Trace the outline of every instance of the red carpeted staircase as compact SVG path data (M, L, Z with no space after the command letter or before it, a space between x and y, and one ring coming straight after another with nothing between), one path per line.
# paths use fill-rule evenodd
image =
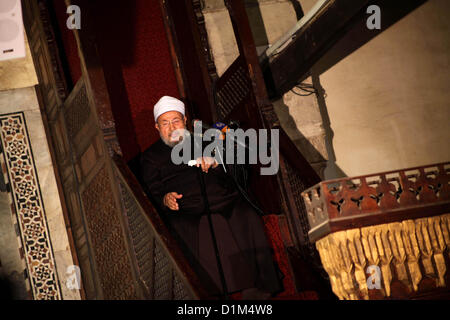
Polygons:
M303 291L301 288L296 288L296 281L293 269L291 265L286 245L292 245L292 242L284 217L273 214L271 215L267 215L262 218L264 222L266 234L270 245L273 250L274 260L283 275L282 283L283 283L284 290L269 300L318 300L319 296L316 291L308 290ZM230 296L232 300L241 300L242 298L241 293L236 293ZM300 272L303 270L298 270L296 271Z
M295 281L295 276L293 272L292 267L289 261L288 253L286 248L286 244L292 245L292 241L287 227L286 221L280 216L274 214L263 216L264 223L267 236L274 253L274 259L284 276L283 281L284 290L272 299L277 300L318 300L318 293L314 291L302 291L301 288L296 288Z

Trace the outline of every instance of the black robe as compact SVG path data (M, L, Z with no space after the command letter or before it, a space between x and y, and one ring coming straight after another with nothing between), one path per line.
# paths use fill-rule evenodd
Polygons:
M195 166L191 167L185 164L175 165L171 160L171 148L160 139L142 154L140 165L143 183L147 193L152 200L172 234L180 245L188 260L196 271L200 280L212 295L223 293L215 253L202 195L200 181L201 169ZM268 244L261 219L252 207L237 191L233 181L224 171L222 167L218 166L214 169L210 168L207 174L203 174L216 238L229 294L243 289L256 287L262 290L273 293L280 291L281 285ZM179 211L173 211L162 204L165 193L176 192L183 195L182 199L178 199Z

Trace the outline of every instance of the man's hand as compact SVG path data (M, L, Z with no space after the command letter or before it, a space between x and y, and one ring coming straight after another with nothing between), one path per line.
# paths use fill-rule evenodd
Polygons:
M214 158L210 157L200 157L196 159L197 163L196 166L199 167L201 166L203 172L207 173L210 167L211 168L215 169L218 165L218 164Z
M179 210L179 206L176 200L182 198L183 195L182 194L178 194L175 192L170 192L165 195L163 201L164 205L168 207L170 209L175 211Z

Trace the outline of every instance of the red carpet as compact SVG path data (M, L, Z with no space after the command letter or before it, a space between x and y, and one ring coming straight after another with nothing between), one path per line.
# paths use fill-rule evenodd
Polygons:
M298 292L295 288L293 276L290 270L288 256L284 244L280 229L279 218L277 215L265 215L263 219L265 226L265 230L268 237L269 243L274 252L274 261L278 266L284 276L283 281L284 290L269 300L318 300L318 294L314 291L306 291ZM240 292L231 295L231 299L236 300L243 300Z
M271 215L267 215L263 217L266 232L270 245L274 252L274 259L284 276L283 281L284 291L278 294L273 300L317 300L318 296L316 292L312 291L297 292L294 284L295 281L291 272L290 271L289 260L281 233L279 221L279 216L273 214Z

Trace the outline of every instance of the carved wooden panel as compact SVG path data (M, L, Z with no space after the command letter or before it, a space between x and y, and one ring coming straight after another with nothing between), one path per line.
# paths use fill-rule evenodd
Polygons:
M87 121L90 115L90 109L89 102L87 96L86 88L83 84L78 88L74 88L74 91L77 90L73 99L68 105L66 104L65 116L67 132L70 139L73 139Z
M320 253L322 262L329 275L333 291L337 297L343 300L370 299L409 299L444 296L448 299L450 295L450 276L448 270L450 266L450 214L445 214L432 217L378 225L335 232L317 241L316 245Z
M244 60L240 55L220 78L217 83L217 108L219 119L224 119L236 108L243 108L243 105L249 97L252 84L250 79L246 71L246 66Z
M118 218L121 213L112 189L111 179L105 169L108 159L103 140L97 138L102 136L95 114L95 106L91 104L92 96L84 76L78 82L71 93L67 92L64 76L59 58L60 55L45 1L24 1L25 24L39 81L40 104L46 119L44 123L51 135L49 144L54 155L58 181L67 216L68 229L72 231L73 237L75 263L79 264L83 281L83 288L88 298L94 299L103 298L132 298L137 297L128 253L124 240L123 230Z
M122 198L126 216L126 223L129 229L129 234L140 280L145 288L148 299L175 299L180 300L193 299L191 292L187 286L186 282L181 280L182 275L177 274L177 270L174 265L169 256L169 252L164 247L146 215L138 203L130 188L126 186L126 182L119 172L117 172Z
M213 81L217 79L218 77L216 69L211 51L209 46L208 37L205 25L205 20L202 11L202 2L204 1L198 0L192 0L193 9L198 27L199 35L201 43L202 50L206 62L208 73Z
M172 278L173 280L173 299L176 300L185 300L192 299L192 298L187 291L185 286L174 271Z
M391 221L399 221L405 213L417 216L423 216L425 209L427 216L442 212L446 208L450 209L450 162L432 165L362 176L324 181L306 190L303 194L308 213L308 219L311 227L310 236L317 239L331 231L359 226L363 223L367 225Z
M51 84L55 87L53 93L57 94L59 98L63 101L67 96L67 87L60 58L58 52L57 44L55 40L55 35L52 26L46 3L42 0L38 0L37 5L39 10L41 23L43 30L42 35L45 35L47 39L46 46L48 49L47 59L49 64L47 68L43 69L49 72L54 78Z
M90 237L95 254L95 261L103 292L105 299L135 299L136 295L132 273L131 266L125 245L125 241L120 220L120 213L111 194L111 182L107 169L103 167L83 192L82 199L84 208Z
M154 242L154 271L153 282L154 288L153 293L154 299L170 299L171 295L172 271L168 261L168 257L164 253L160 245L156 242Z
M297 232L297 238L300 241L299 246L304 248L308 248L310 251L313 246L310 242L308 238L309 225L307 217L307 212L301 196L301 194L306 188L304 183L293 168L284 160L280 169L285 184L289 191L286 195L287 199L286 200L291 202L290 210L291 212L287 215L295 215L290 218L291 221L295 221L295 232Z
M125 212L126 216L126 222L130 231L130 237L139 274L139 278L144 285L147 296L150 298L153 279L153 269L154 265L153 260L153 248L154 236L149 229L148 223L145 218L144 214L140 209L136 201L122 181L120 181L119 184Z

